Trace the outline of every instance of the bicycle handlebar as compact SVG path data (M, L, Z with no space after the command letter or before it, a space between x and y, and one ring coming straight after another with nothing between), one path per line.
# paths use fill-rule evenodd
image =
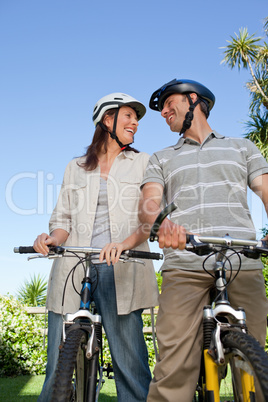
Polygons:
M50 251L49 255L64 255L69 252L76 253L82 253L87 255L94 254L99 254L102 250L101 248L83 247L72 247L53 246L49 247ZM163 259L163 255L159 253L150 252L135 250L124 250L121 255L127 258L135 258L148 259L161 260ZM32 246L20 246L14 248L14 253L27 254L35 254L36 252Z
M224 237L208 236L196 235L190 234L186 234L186 245L185 250L193 252L199 255L205 255L210 253L214 251L216 246L227 247L241 247L242 249L241 253L250 258L259 258L263 254L268 255L268 242L261 240L249 240L234 238L230 237L227 233ZM169 214L177 208L177 205L173 202L162 210L157 217L151 229L150 236L150 242L154 241L158 239L157 233L162 223L167 216Z
M268 242L261 240L250 240L235 238L233 238L227 234L223 237L205 236L193 235L187 234L186 239L187 243L185 249L188 251L194 252L198 255L206 255L215 250L218 245L222 248L229 248L240 247L241 249L240 253L245 255L246 257L256 259L263 255L268 255Z

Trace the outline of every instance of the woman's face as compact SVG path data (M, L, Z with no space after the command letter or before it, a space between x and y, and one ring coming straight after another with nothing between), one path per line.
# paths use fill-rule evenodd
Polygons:
M138 119L135 110L128 106L122 106L119 110L116 129L116 134L119 140L124 144L129 144L134 141L133 137L137 131L138 125ZM114 116L108 116L105 120L105 124L110 132L113 128Z

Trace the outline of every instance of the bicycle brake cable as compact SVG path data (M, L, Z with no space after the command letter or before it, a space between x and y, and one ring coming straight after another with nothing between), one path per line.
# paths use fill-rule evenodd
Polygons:
M235 279L239 273L241 269L242 264L242 260L240 254L241 253L237 251L233 249L232 248L233 252L228 258L228 259L230 266L230 273L231 271L230 277L226 285L226 287L230 285ZM233 270L232 265L230 260L229 259L234 255L236 255L238 257L239 261L239 263L237 271L233 278L232 279ZM224 264L225 266L225 261Z
M205 272L214 278L215 278L215 275L214 275L207 270L205 266L205 264L208 260L210 258L218 253L222 254L223 255L224 255L221 251L214 249L214 251L207 256L204 260L202 264L202 267Z
M208 260L209 258L218 253L224 255L225 259L223 263L223 267L225 267L225 266L228 261L230 268L230 275L229 279L224 286L224 290L223 288L216 297L213 302L215 303L228 286L232 283L237 276L241 269L242 262L241 259L239 252L235 250L228 247L225 248L233 251L232 255L227 256L222 252L218 250L213 251L213 252L206 257L202 265L205 272L214 278L216 277L206 269L205 264ZM232 279L233 269L232 264L230 259L233 255L237 255L239 259L239 266L237 272L233 278Z
M84 258L79 256L79 255L74 252L70 251L69 252L75 255L79 260L76 264L70 271L67 276L66 280L65 281L62 298L62 308L64 305L64 301L65 297L66 287L70 276L72 273L72 284L74 289L76 293L80 296L80 294L77 290L74 284L73 280L73 276L75 271L78 266L78 265L82 264L85 272L84 259Z

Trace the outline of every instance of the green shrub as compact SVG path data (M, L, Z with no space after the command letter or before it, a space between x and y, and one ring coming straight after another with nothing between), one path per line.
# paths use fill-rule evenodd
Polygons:
M262 260L264 267L263 274L265 283L266 293L267 299L268 297L268 259L267 257L263 257ZM268 353L268 330L267 332L266 340L266 344L265 348Z
M103 335L103 353L104 367L108 368L107 367L109 363L110 365L112 362L109 348L108 341L106 335Z
M46 352L43 348L43 335L40 329L44 327L44 321L43 316L33 315L27 314L23 305L13 297L0 296L0 359L1 363L0 372L0 377L33 374L44 374L46 363Z
M267 298L268 296L268 259L267 257L263 257L265 258L262 258L262 260L264 267L263 273L265 282L266 294Z

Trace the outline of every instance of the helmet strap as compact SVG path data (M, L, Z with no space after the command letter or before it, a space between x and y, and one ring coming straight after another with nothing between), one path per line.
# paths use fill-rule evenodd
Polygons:
M127 146L132 144L132 142L128 144L123 144L119 139L116 134L117 119L118 117L119 109L117 109L114 116L114 120L113 129L111 133L104 124L100 122L98 123L102 129L109 133L111 138L115 140L120 147L123 151Z
M180 135L184 134L186 130L190 128L194 115L193 113L195 108L201 101L201 100L199 97L194 104L189 94L186 94L188 100L190 104L189 111L186 113L182 128L180 132Z

